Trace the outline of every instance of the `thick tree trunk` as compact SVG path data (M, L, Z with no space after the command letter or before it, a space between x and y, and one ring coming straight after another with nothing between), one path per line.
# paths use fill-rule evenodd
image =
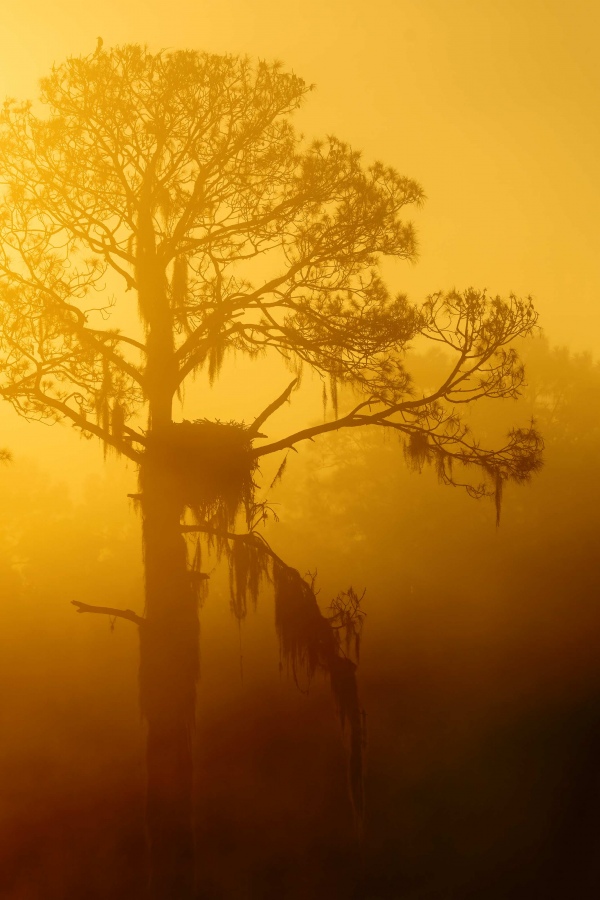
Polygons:
M149 455L144 461L141 473L145 577L146 621L141 631L140 684L142 710L147 723L147 823L150 858L150 897L154 900L191 900L194 894L195 867L192 804L193 774L192 738L194 724L199 652L199 627L197 599L187 567L185 541L180 528L181 507L166 470Z
M145 624L140 630L140 691L142 711L147 723L147 823L150 858L150 897L154 900L193 900L195 871L192 805L193 777L192 737L194 725L199 649L199 625L196 593L188 571L185 541L179 524L185 506L172 461L165 452L172 426L172 399L179 380L174 341L174 326L164 261L158 252L153 215L157 187L152 166L146 174L139 205L136 268L139 308L147 330L145 390L149 405L149 427L147 447L140 471L145 577Z

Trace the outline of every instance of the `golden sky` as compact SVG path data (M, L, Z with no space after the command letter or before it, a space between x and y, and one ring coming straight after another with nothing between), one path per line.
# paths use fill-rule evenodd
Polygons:
M421 258L416 268L404 264L393 271L394 285L417 299L432 290L473 285L500 292L532 293L551 341L597 352L600 348L600 256L598 249L597 211L600 206L600 119L596 113L600 87L600 6L593 0L388 0L305 0L298 4L276 0L106 0L92 5L74 0L26 0L4 4L0 37L0 94L33 96L37 80L56 59L93 50L98 34L109 44L144 41L152 47L187 47L279 59L317 87L301 117L306 134L333 133L421 182L429 200L415 218L420 232Z
M91 53L101 35L106 47L128 42L275 58L316 86L298 120L309 138L331 133L423 184L428 202L413 214L420 241L420 260L386 265L392 285L417 301L433 290L486 286L493 293L533 294L550 342L600 356L600 258L597 220L600 208L600 0L221 0L0 0L0 96L35 97L38 79L67 56ZM358 443L348 451L350 466L340 475L336 456L317 458L318 444L301 471L290 453L290 493L282 506L283 552L293 565L324 568L323 603L358 572L356 587L368 586L369 634L366 643L366 693L380 743L389 735L391 750L377 757L379 783L391 773L391 797L401 767L405 794L419 798L439 786L436 735L458 747L463 731L484 746L491 723L501 722L501 739L517 705L534 707L522 735L551 735L539 685L547 685L548 705L573 703L576 730L585 719L579 697L597 675L597 612L589 596L591 549L578 542L593 502L588 499L577 526L521 487L512 494L501 530L496 532L492 505L442 506L426 481L404 481L358 467L364 451ZM0 446L12 450L16 465L3 469L0 502L7 542L32 553L23 596L6 597L1 658L17 691L9 697L8 720L16 725L7 745L20 774L12 793L21 805L32 778L42 785L34 803L43 804L65 785L68 805L82 773L124 772L120 740L139 746L135 635L124 626L113 637L98 616L74 616L69 599L108 596L117 606L142 608L138 520L124 495L136 489L135 465L110 458L105 468L100 442L78 440L72 429L28 423L0 402ZM225 587L217 585L202 615L202 734L219 741L207 759L223 761L234 804L255 769L236 763L231 726L250 693L238 677L243 633L232 626ZM241 366L209 397L201 415L251 419L292 380L285 370L272 377L265 359ZM273 607L263 603L244 631L243 664L252 679L277 670L277 650L266 639ZM564 474L555 463L540 475L547 497L558 497L567 515L576 508L565 501ZM292 431L299 410L321 415L319 390L314 407L299 398L280 413ZM467 785L481 783L477 751L469 749ZM408 689L401 726L389 709L399 707L396 686ZM573 741L558 741L568 765L579 760ZM219 389L239 401L241 408L221 411ZM77 748L90 750L90 735L100 734L86 769ZM268 692L262 695L267 723L278 710ZM378 493L384 483L399 510L387 528L392 504ZM71 515L62 486L81 504ZM408 844L418 849L422 835L408 831ZM336 509L336 484L348 486ZM237 807L221 820L240 822ZM477 523L462 532L461 515ZM338 540L339 560L326 557ZM249 373L258 371L260 398ZM534 756L523 756L525 778ZM461 558L466 572L455 578ZM88 479L100 470L105 480Z
M425 207L413 215L420 235L420 261L414 266L403 262L385 268L394 286L416 300L437 289L486 287L493 293L533 294L540 312L541 322L553 343L600 352L600 262L597 217L600 206L600 119L596 111L600 88L600 6L593 0L360 0L168 0L104 0L96 5L70 0L10 0L3 8L0 36L0 95L31 97L54 60L92 51L100 34L106 45L138 41L154 47L186 47L278 59L317 87L300 116L301 127L309 137L331 132L364 151L366 159L378 158L421 182L428 197ZM66 438L79 453L82 446L70 434Z

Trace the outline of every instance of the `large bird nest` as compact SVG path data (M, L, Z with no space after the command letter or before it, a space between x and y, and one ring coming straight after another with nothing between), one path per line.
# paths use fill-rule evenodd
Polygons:
M172 499L177 501L182 510L188 508L199 521L212 521L221 527L230 527L241 507L250 510L255 485L253 479L256 462L251 454L252 439L247 427L242 423L213 421L204 419L191 422L185 420L155 431L149 436L146 459L150 469L160 472L164 489L172 492ZM142 473L142 490L146 489L145 479Z

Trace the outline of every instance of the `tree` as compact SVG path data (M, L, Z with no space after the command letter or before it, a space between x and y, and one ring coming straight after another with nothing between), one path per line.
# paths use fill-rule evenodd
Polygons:
M373 426L398 432L412 463L434 462L442 481L499 498L506 479L526 480L540 465L541 440L533 427L513 430L502 447L483 449L460 417L460 407L483 398L516 397L524 372L510 342L533 329L537 317L530 300L492 298L477 290L433 294L419 307L388 290L377 267L380 257L416 258L414 227L401 216L424 199L420 185L379 163L364 166L358 153L334 137L308 144L293 129L292 116L311 88L278 65L187 51L154 53L133 44L66 61L41 82L44 116L29 103L5 102L0 135L0 177L6 189L0 223L0 393L20 415L48 422L66 421L139 465L146 576L146 614L114 611L140 625L142 706L148 723L148 808L155 896L190 897L193 862L190 729L194 722L198 650L197 590L206 584L198 567L191 573L184 533L207 535L231 560L233 608L242 616L247 592L256 596L261 574L270 573L282 604L297 615L279 617L280 635L294 659L328 669L342 710L356 718L353 665L340 644L327 637L311 586L277 557L255 530L269 509L254 499L261 458L336 429ZM294 370L294 380L251 424L173 420L173 404L191 378L202 373L209 383L218 378L225 355L232 350L254 357L268 352ZM270 442L261 430L298 386L303 366L321 375L334 415ZM439 342L455 354L442 383L418 395L406 366L410 342L423 339ZM352 596L333 611L347 629L356 630ZM304 616L314 623L293 639L283 623ZM475 483L454 475L472 465L485 476ZM338 389L352 399L347 413L338 412ZM246 532L239 532L241 510L246 514ZM80 603L80 611L107 611ZM181 524L186 509L196 520Z

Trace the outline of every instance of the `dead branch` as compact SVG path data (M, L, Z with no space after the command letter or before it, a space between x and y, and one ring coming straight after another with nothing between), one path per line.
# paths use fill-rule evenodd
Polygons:
M270 404L263 411L253 422L249 429L249 433L255 437L259 437L258 432L262 424L288 400L292 391L298 382L298 378L295 378L288 386L283 393Z
M145 625L146 619L138 615L133 611L129 609L124 610L120 609L101 606L91 605L75 600L70 602L77 608L77 613L92 613L108 615L114 618L120 618L128 620L139 626Z

